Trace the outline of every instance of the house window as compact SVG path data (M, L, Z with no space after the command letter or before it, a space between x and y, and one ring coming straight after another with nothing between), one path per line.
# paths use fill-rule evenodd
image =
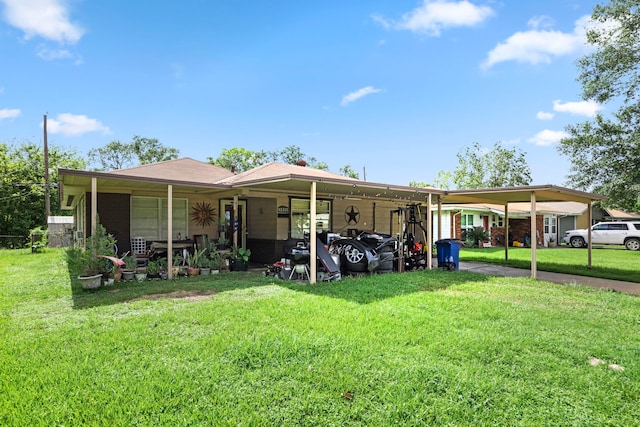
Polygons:
M473 226L473 214L462 214L461 217L461 226L464 227L472 228Z
M131 196L131 236L138 236L143 237L147 240L168 240L167 234L168 218L168 198ZM174 198L172 212L173 218L172 225L174 234L173 239L179 234L184 237L188 236L188 199Z
M301 199L291 198L291 204L290 215L291 219L290 226L290 234L292 238L297 238L302 239L305 235L310 233L310 199ZM331 211L331 202L324 200L316 200L316 228L318 233L325 231L330 231L331 227L330 223Z

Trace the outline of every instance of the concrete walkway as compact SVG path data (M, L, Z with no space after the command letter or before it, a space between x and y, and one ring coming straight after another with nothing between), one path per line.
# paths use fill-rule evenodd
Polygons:
M566 274L542 271L537 270L537 279L554 283L563 284L576 284L588 286L594 288L605 289L640 296L640 283L629 282ZM486 263L474 262L460 262L459 270L491 275L509 277L531 277L530 270L508 267Z

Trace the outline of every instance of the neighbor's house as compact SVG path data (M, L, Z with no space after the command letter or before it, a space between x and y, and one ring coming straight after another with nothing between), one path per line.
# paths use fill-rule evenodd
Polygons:
M224 236L239 246L251 248L253 262L270 263L282 257L287 238L302 238L305 234L326 236L330 233L352 236L363 230L389 234L403 238L408 206L417 206L429 213L437 205L437 212L443 212L450 203L459 207L471 203L493 204L505 207L514 202L527 202L531 211L539 212L536 206L552 201L571 201L589 204L601 198L597 195L550 185L456 191L446 191L434 188L421 188L363 181L308 167L302 161L297 165L271 163L240 173L188 158L174 160L108 172L59 169L61 208L73 211L76 240L80 242L92 233L98 221L116 237L120 254L131 250L131 242L165 242L169 250L178 239L196 240L196 236L206 236L214 240ZM429 242L448 235L441 215L427 225L428 215L424 215L425 240ZM462 221L461 215L449 210L452 237L458 235L457 221ZM310 239L310 251L313 260L316 254L316 240ZM432 245L426 244L427 261L430 268ZM315 265L311 264L311 282L315 280ZM541 229L536 222L529 226L534 229ZM535 263L532 263L532 277L535 277ZM500 223L495 210L496 226ZM492 226L494 217L488 218Z
M464 240L467 231L480 226L489 233L492 246L503 246L505 241L505 206L493 204L476 204L472 203L461 205L451 204L443 207L441 215L443 227L442 234L443 238L458 238ZM538 238L537 243L546 246L551 239L558 242L567 230L586 227L588 223L587 213L588 204L576 202L546 202L536 204L536 217ZM517 202L508 204L509 224L509 243L514 241L525 242L527 236L531 236L531 207L530 203ZM434 217L437 218L437 213L433 212ZM433 220L436 227L438 222Z

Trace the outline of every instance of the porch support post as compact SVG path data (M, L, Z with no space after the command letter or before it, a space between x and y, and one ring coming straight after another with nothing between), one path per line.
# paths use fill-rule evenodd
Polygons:
M587 227L587 241L588 239L587 248L587 268L591 268L591 248L592 250L591 243L591 226L593 223L593 201L589 199L589 213L587 214L587 218L589 218L589 224Z
M232 228L233 226L233 244L234 246L238 246L238 237L239 231L236 227L237 224L239 229L238 207L239 203L238 202L238 195L236 194L233 199L233 223Z
M173 217L172 219L173 203L173 188L171 183L167 187L167 204L168 208L167 215L168 220L167 229L167 268L168 278L171 279L173 278L173 248L172 243L173 229L172 225Z
M508 261L508 251L509 237L509 216L508 203L506 203L504 207L504 211L505 215L504 220L504 236L503 236L505 247L505 261Z
M309 280L310 284L315 284L317 277L317 214L316 199L317 195L316 182L312 182L310 189L310 265L310 276Z
M97 178L92 176L91 181L91 234L93 237L96 233L97 227Z
M442 197L438 196L437 205L437 226L438 230L437 239L440 240L442 239L442 203L441 198Z
M433 236L432 223L433 223L431 210L432 208L432 195L433 194L429 193L427 199L427 210L428 214L426 215L427 223L426 225L427 229L427 237L426 235L427 243L426 241L427 247L427 269L431 270L433 262L432 258L433 248Z
M536 219L537 215L536 202L536 196L533 190L531 193L531 207L530 211L531 215L531 232L530 236L531 248L531 277L535 280L537 277L537 260L536 256L537 240L537 223Z

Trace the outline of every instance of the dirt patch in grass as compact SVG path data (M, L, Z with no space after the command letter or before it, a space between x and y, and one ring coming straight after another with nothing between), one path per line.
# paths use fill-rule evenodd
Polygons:
M131 301L146 300L155 300L167 298L181 299L185 299L192 302L202 301L210 298L211 296L217 293L214 291L209 291L193 290L189 291L183 290L180 290L167 293L153 294L142 296L134 299Z

